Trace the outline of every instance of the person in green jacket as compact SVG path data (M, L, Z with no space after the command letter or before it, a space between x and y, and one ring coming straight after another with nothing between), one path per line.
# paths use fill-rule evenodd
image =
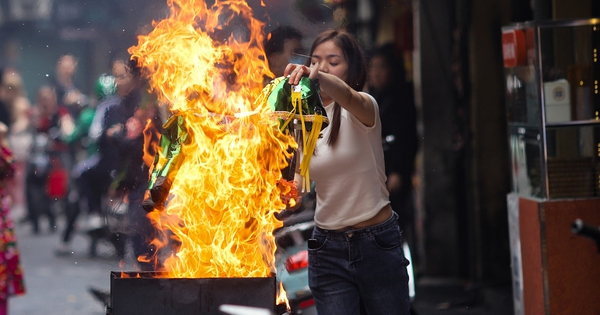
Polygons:
M97 80L94 89L98 102L96 106L89 106L81 111L73 131L63 139L71 146L76 146L81 145L84 149L78 157L78 161L75 165L70 175L70 186L65 210L67 222L60 245L55 251L56 255L68 255L72 254L70 244L75 227L75 224L81 212L82 206L85 206L87 199L87 195L85 187L79 180L81 174L93 167L98 161L98 147L95 138L91 134L93 122L96 118L101 120L102 111L97 109L104 108L104 104L111 103L116 93L115 77L107 74L102 74ZM91 215L89 212L86 229L93 230L102 227L102 220L98 214ZM97 255L95 250L97 239L92 237L89 254L93 256Z

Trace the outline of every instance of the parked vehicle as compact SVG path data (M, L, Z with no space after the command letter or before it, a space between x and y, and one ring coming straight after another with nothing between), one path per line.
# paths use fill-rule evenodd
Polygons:
M313 229L315 225L314 220L314 211L310 210L295 214L284 220L284 227L275 231L276 242L278 247L276 255L277 259L277 277L282 283L290 304L291 314L316 314L313 297L308 284L308 253L307 240L311 238Z
M600 226L590 225L592 224L587 223L580 219L576 219L572 224L571 229L572 233L585 237L589 238L595 242L600 255Z
M280 215L280 219L284 221L284 226L274 231L274 234L277 246L276 256L277 276L278 281L282 283L284 289L287 295L291 310L291 314L296 315L313 315L317 314L313 297L308 284L308 239L312 238L312 233L315 225L314 218L315 195L314 188L312 192L303 197L303 202L301 208L293 212L287 211L283 211Z

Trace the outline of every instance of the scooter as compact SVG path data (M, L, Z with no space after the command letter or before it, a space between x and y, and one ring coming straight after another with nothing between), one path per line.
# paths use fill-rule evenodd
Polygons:
M595 226L585 222L580 219L576 219L571 226L571 230L573 234L579 235L593 240L596 244L599 255L600 253L600 226Z
M279 218L284 222L284 226L274 231L277 248L276 254L277 280L281 282L288 298L290 309L292 315L317 315L312 294L308 284L308 241L312 236L313 229L315 225L314 218L314 188L312 192L303 197L303 202L301 208L293 212L285 210L280 214Z

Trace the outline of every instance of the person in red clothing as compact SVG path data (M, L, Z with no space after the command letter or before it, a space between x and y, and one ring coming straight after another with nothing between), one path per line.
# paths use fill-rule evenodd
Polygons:
M30 120L29 116L31 109L31 104L27 96L23 80L19 71L14 68L10 67L0 71L0 121L6 124L9 130L7 136L10 147L13 154L15 173L10 184L6 186L12 197L14 212L20 215L25 209L25 166L31 144Z
M32 222L34 234L39 234L39 218L42 214L48 217L49 228L50 232L56 231L55 218L51 204L56 200L62 201L66 196L67 189L68 171L71 167L71 160L66 142L62 140L64 136L72 133L75 125L72 117L64 106L59 106L54 88L50 86L41 86L38 91L32 114L32 123L35 130L33 147L29 157L26 174L26 193L28 218Z
M8 298L14 295L25 294L25 289L22 268L20 264L20 256L17 244L17 237L14 230L14 224L10 214L11 206L11 198L6 186L8 181L14 174L13 161L12 154L8 146L8 142L6 139L8 128L4 123L0 123L0 315L8 315Z

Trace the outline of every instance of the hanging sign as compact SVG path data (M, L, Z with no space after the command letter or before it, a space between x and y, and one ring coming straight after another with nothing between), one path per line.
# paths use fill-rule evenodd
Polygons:
M509 68L515 67L521 65L525 65L526 63L527 54L524 34L522 30L510 29L512 30L503 30L502 35L502 51L503 55L504 67Z

